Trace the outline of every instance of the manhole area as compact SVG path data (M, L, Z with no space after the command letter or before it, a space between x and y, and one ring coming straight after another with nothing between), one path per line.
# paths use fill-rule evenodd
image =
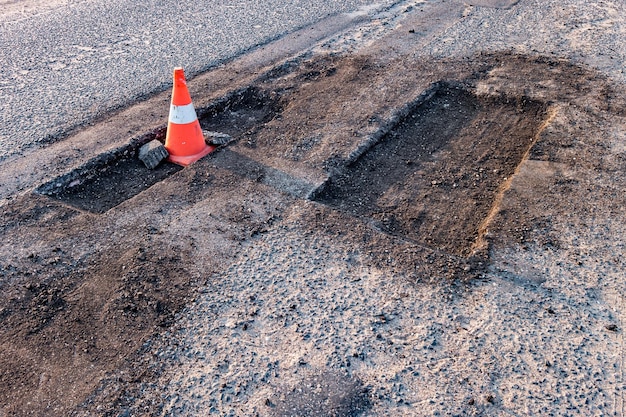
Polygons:
M101 214L146 190L150 187L182 169L178 166L167 162L163 163L153 170L148 170L137 157L139 147L154 139L165 140L165 127L112 151L98 156L86 164L38 188L35 192L54 198L79 209ZM260 90L250 87L233 93L204 108L197 111L200 122L203 129L222 132L237 138L275 116L278 111L278 96L273 97Z
M368 218L379 230L452 254L462 256L470 255L479 236L479 229L494 206L502 184L513 174L534 142L540 127L547 117L545 104L523 98L491 98L479 97L464 89L442 84L430 99L417 105L385 136L358 159L325 183L314 195L315 200L359 217Z

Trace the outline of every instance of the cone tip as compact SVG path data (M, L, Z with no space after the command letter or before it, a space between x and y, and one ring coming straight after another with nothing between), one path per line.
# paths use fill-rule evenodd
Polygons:
M174 76L176 77L180 77L180 76L184 77L184 72L183 67L175 67L174 70Z

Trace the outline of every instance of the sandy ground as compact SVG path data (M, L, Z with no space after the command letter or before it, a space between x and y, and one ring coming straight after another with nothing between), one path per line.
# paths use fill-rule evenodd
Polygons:
M236 142L102 213L75 205L80 196L68 184L80 184L84 157L72 151L90 135L73 137L30 156L42 159L57 157L59 166L23 184L20 160L4 162L5 176L11 179L3 200L0 382L0 415L231 416L624 415L624 222L626 145L625 12L622 2L540 1L515 2L403 2L367 24L323 42L311 51L257 72L217 71L195 81L218 87L199 101L202 127L232 134ZM95 127L90 136L101 141L105 127ZM156 128L142 138L162 137L162 128ZM115 193L117 184L109 184L104 193ZM102 179L112 169L100 165ZM129 143L122 134L116 144Z

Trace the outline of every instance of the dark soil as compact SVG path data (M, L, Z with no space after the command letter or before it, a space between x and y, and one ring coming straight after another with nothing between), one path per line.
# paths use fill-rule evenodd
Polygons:
M273 94L260 90L255 87L248 87L238 91L236 91L205 109L201 109L198 113L199 120L202 128L211 131L217 131L228 134L234 137L238 137L256 128L260 125L274 118L280 111L280 107L277 94Z
M160 129L156 133L146 135L134 143L108 153L98 156L71 172L53 180L38 188L39 193L50 196L79 209L101 214L144 191L183 168L175 164L164 162L154 169L148 169L137 157L139 147L153 139L164 141L164 130ZM275 116L277 110L275 101L259 93L257 89L251 87L235 92L202 111L198 117L204 130L223 132L237 137L242 134ZM112 183L117 186L112 190Z
M461 88L443 85L426 103L418 103L412 111L377 144L358 160L346 168L341 174L331 177L316 195L316 200L358 216L372 218L376 227L394 235L461 256L472 254L478 241L481 223L486 219L504 182L511 176L536 140L539 128L545 118L545 105L524 98L494 99L479 98Z
M42 187L41 192L79 209L97 213L103 213L140 193L156 183L161 181L182 168L172 163L164 162L151 171L134 155L125 158L117 160L112 164L103 164L93 169L100 172L89 171L84 177L79 177L65 185L55 179L49 187ZM117 189L111 189L111 184L117 184ZM54 188L46 193L46 188Z

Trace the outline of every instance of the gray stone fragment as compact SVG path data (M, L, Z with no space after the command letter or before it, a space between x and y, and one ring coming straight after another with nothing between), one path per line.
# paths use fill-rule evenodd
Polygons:
M156 168L161 162L169 156L169 154L162 143L156 139L142 146L139 151L139 159L145 164L147 168L152 169Z
M223 145L227 144L233 140L231 136L227 134L219 132L207 131L203 131L205 138L206 143L212 145Z

